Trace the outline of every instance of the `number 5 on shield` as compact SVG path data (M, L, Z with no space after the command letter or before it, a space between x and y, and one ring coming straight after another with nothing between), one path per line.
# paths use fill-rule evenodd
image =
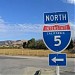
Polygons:
M61 44L61 39L60 41L61 36L54 36L54 41L59 43L55 44L53 45L55 46L60 46Z

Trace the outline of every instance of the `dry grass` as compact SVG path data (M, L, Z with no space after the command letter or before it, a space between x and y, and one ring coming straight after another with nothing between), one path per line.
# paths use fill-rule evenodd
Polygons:
M46 56L51 52L48 50L37 50L25 49L0 49L0 54L3 55L18 55L31 56Z
M12 56L16 55L29 56L48 56L48 54L53 53L49 50L37 50L25 49L0 49L0 55L12 55ZM63 51L63 53L67 53L67 56L70 57L75 57L75 54L72 54L67 51Z

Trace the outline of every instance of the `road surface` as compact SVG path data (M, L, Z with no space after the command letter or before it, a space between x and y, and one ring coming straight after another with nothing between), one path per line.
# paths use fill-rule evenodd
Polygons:
M27 67L33 67L41 69L39 68L45 68L50 69L51 68L55 69L55 67L49 67L48 64L48 58L46 57L30 57L24 56L26 57L14 56L0 56L0 75L25 75L25 71ZM75 75L75 61L74 63L75 59L73 58L68 58L67 61L68 59L67 64L67 66L65 67L60 67L61 75ZM64 74L61 72L64 71Z

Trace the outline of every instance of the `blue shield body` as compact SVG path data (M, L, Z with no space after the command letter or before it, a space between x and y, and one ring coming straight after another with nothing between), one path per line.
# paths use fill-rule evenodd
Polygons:
M59 52L66 49L69 44L71 39L71 35L70 26L68 25L63 26L57 25L53 25L55 26L44 26L43 29L43 39L45 43L48 48L49 49L55 52Z

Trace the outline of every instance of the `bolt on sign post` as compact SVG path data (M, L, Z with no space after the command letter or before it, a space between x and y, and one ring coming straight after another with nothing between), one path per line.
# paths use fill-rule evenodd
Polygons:
M59 70L59 66L66 66L66 54L62 54L61 52L66 49L69 44L71 40L71 34L70 25L68 23L68 13L66 12L56 12L54 13L44 13L44 21L45 25L43 27L43 38L44 42L48 49L54 52L54 54L49 54L49 65L52 66L56 66L56 74L59 75L60 75ZM61 24L58 24L59 23Z

